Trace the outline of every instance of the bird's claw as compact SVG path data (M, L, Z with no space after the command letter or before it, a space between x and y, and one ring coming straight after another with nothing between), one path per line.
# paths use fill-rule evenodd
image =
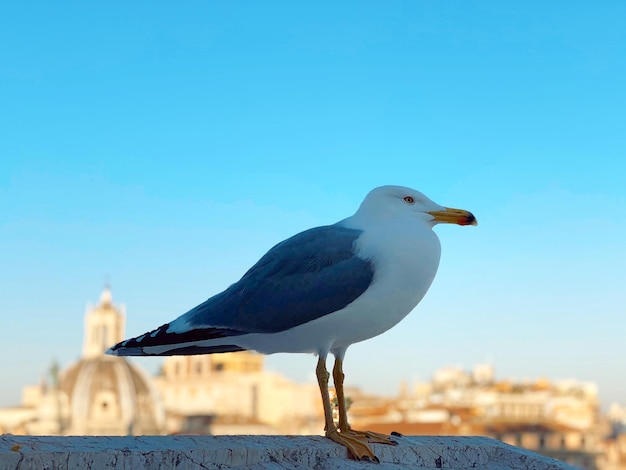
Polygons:
M349 433L347 434L341 433L336 429L326 432L326 437L346 447L353 458L363 461L369 461L377 463L381 463L369 445L365 436Z
M380 444L391 445L395 446L399 443L393 440L388 436L383 434L367 431L360 431L349 429L346 430L342 430L341 433L345 435L349 435L366 438L368 443L375 443Z

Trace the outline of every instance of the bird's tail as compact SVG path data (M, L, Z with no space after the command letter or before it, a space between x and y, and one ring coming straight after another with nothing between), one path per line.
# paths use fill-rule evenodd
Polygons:
M238 336L244 333L239 331L226 328L216 328L212 327L195 329L185 332L175 332L171 330L169 322L152 331L137 337L125 340L113 346L105 352L110 355L121 356L155 356L188 355L220 353L242 351L246 349L230 342L229 337Z

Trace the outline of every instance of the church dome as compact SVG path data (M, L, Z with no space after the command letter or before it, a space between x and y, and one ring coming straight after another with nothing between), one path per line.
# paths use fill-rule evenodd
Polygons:
M143 371L123 358L103 356L84 359L66 369L60 376L59 387L69 399L71 421L66 430L68 434L94 435L159 434L163 426L164 412L159 396L150 379Z

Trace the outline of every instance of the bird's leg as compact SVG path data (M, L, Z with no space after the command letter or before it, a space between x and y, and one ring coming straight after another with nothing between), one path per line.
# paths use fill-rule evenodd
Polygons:
M325 432L332 432L335 428L334 422L332 416L332 412L328 390L328 383L329 375L325 365L325 358L320 356L316 368L316 374L321 393L324 411L325 425Z
M333 369L333 378L338 406L338 417L339 415L338 427L341 432L346 432L351 430L350 426L348 422L346 405L343 385L345 376L342 369L342 360L336 357Z
M339 418L338 427L342 435L359 436L366 437L369 442L396 445L397 443L391 440L388 436L381 434L368 431L356 431L351 429L348 421L343 384L345 376L342 369L342 359L336 357L333 369L333 377L338 405L338 412Z
M325 423L325 435L332 440L346 447L352 456L358 460L372 460L378 462L378 459L369 446L366 439L361 436L353 436L340 434L337 429L333 421L331 404L328 389L329 373L326 368L326 358L320 355L316 369L316 374L321 393L324 411Z

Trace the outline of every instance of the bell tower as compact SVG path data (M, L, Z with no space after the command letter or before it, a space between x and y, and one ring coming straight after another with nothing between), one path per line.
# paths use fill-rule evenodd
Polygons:
M123 306L117 307L113 305L110 287L106 285L103 290L100 297L100 303L95 307L88 306L85 315L85 329L83 351L82 357L86 359L102 356L109 347L123 340L125 325L125 310Z

